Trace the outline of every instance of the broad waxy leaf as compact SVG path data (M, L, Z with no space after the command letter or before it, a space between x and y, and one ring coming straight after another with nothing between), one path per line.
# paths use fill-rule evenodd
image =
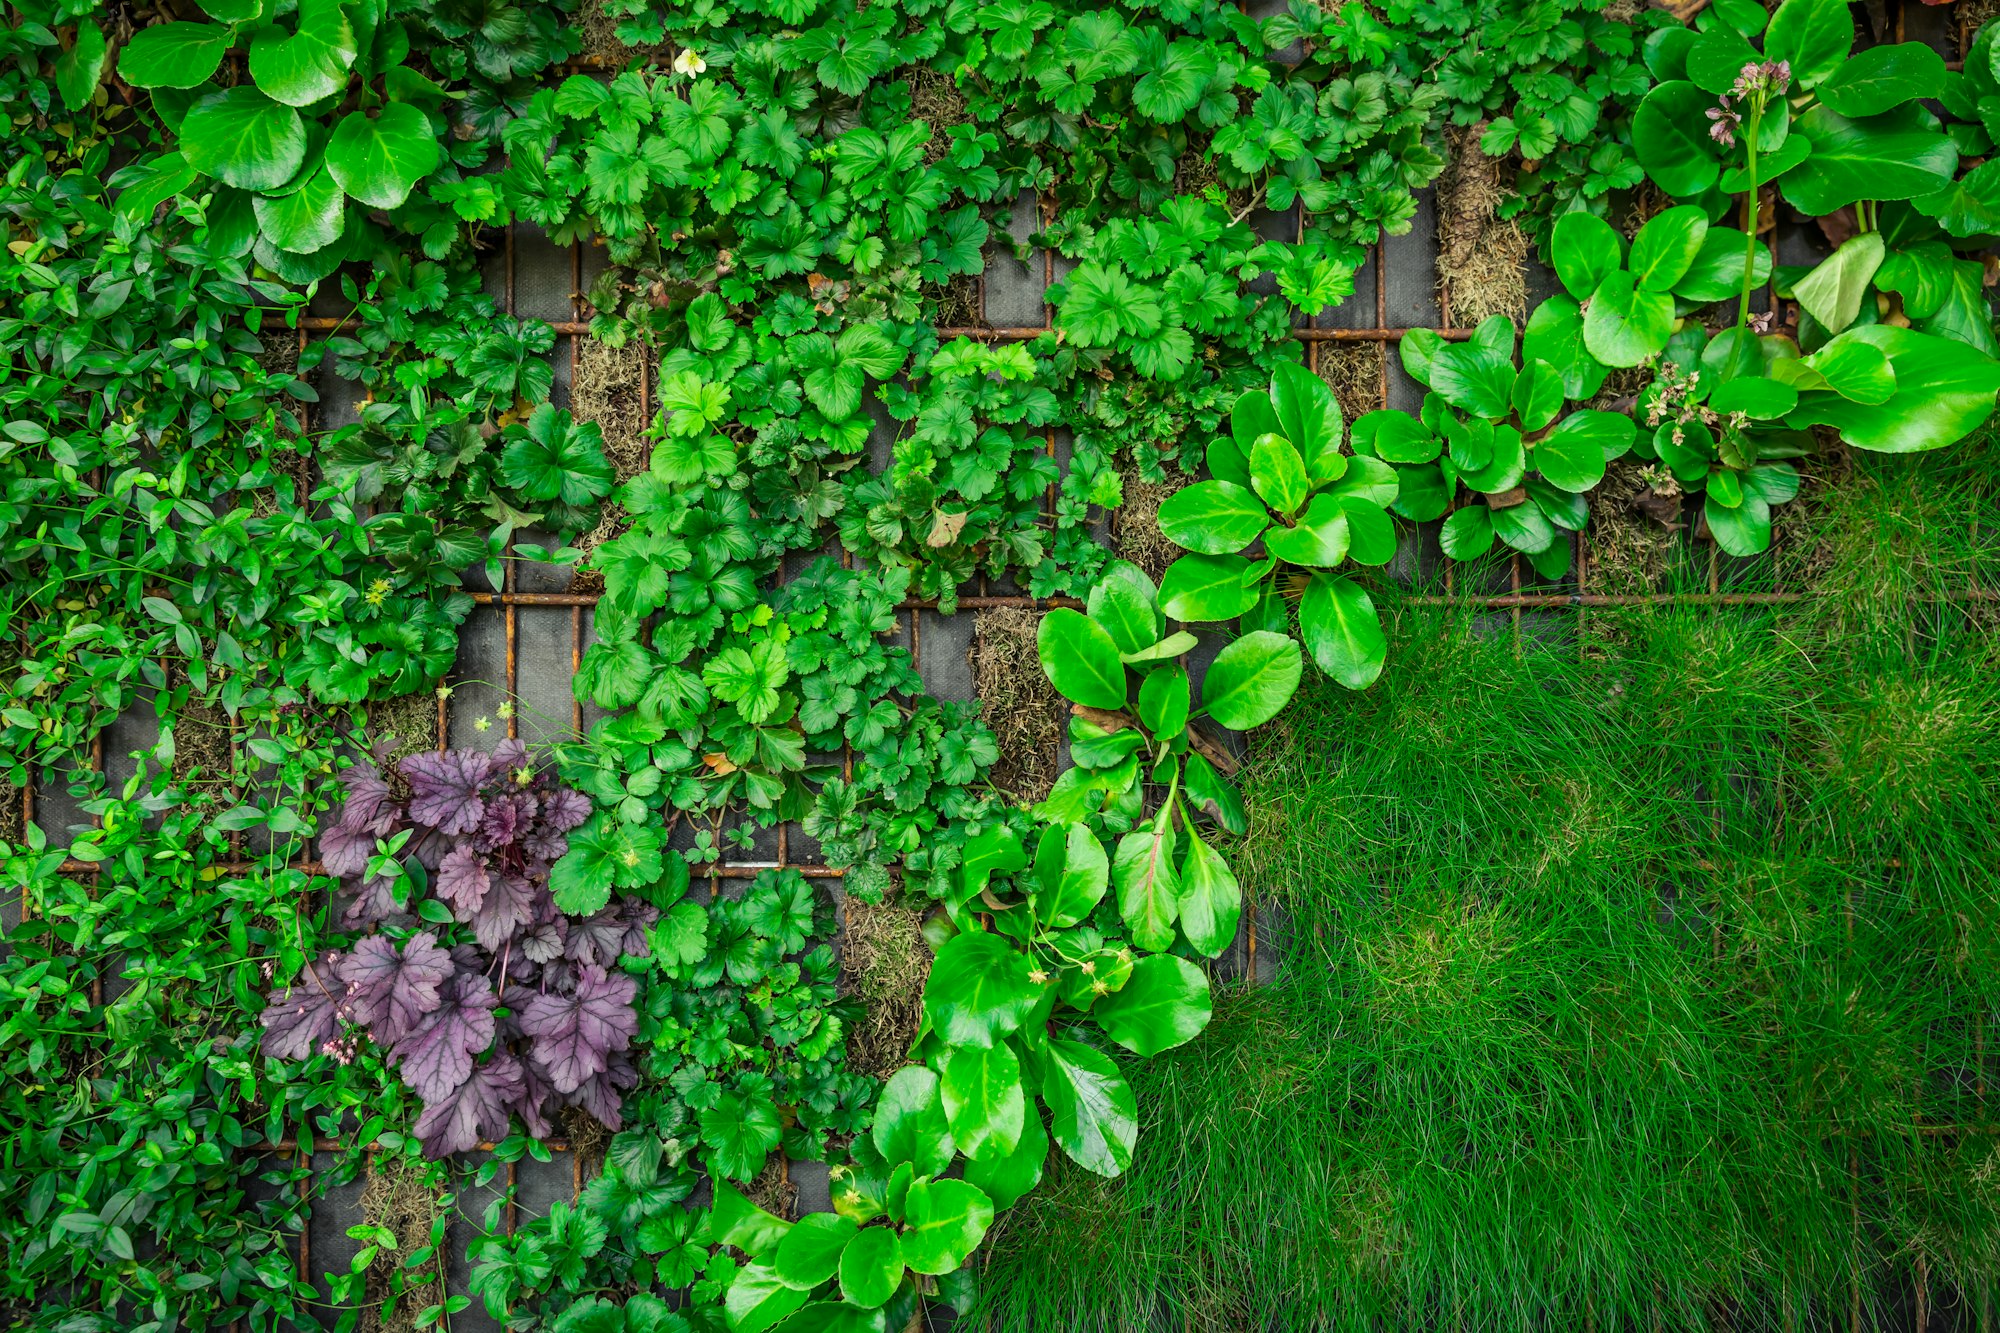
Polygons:
M1625 241L1610 224L1586 211L1571 211L1558 216L1552 232L1553 263L1558 277L1567 291L1579 301L1589 298L1607 276L1624 266Z
M1103 1176L1118 1176L1129 1166L1137 1135L1136 1103L1129 1086L1108 1056L1079 1042L1057 1038L1048 1043L1047 1070L1042 1081L1042 1095L1050 1110L1052 1137L1069 1157L1085 1168Z
M1033 865L1041 888L1036 897L1036 911L1048 925L1059 928L1072 926L1086 919L1102 898L1109 884L1109 859L1102 844L1085 824L1052 824L1042 831Z
M1654 292L1671 292L1682 279L1699 253L1708 229L1708 220L1702 209L1692 205L1682 205L1665 210L1645 223L1634 237L1628 266L1641 289Z
M1254 443L1248 456L1255 496L1277 513L1289 515L1305 503L1311 485L1302 456L1292 442L1279 435L1264 435ZM1203 554L1222 554L1241 549L1241 544L1202 550ZM1219 487L1228 483L1205 483Z
M299 0L296 32L289 34L274 24L259 29L252 38L247 62L255 86L278 101L302 108L342 90L357 54L356 37L339 0Z
M1126 670L1115 642L1100 624L1072 608L1057 608L1046 614L1038 630L1037 643L1042 668L1053 685L1067 698L1084 706L1110 710L1123 709L1127 700Z
M1027 956L1009 942L991 933L975 931L957 934L938 949L923 998L927 1023L947 1044L987 1047L1020 1028L1041 998L1042 986L1029 978L1033 968Z
M1338 462L1344 422L1338 401L1327 383L1300 364L1287 363L1279 365L1272 380L1271 397L1279 424L1278 432L1292 444L1304 461L1309 475L1314 482L1329 481L1338 476L1341 466Z
M886 1227L869 1227L862 1230L848 1243L841 1255L838 1268L840 1290L845 1300L863 1308L880 1307L892 1297L901 1281L905 1265L899 1238L895 1231Z
M809 1291L834 1277L844 1252L860 1229L855 1221L835 1213L810 1213L800 1218L778 1243L772 1261L772 1267L779 1281L798 1290Z
M1149 826L1123 835L1113 859L1112 876L1118 891L1119 908L1136 946L1151 951L1163 950L1172 945L1178 909L1179 886L1175 850L1176 834L1163 811Z
M395 208L402 205L417 182L436 168L441 157L438 142L424 113L409 103L389 103L373 119L359 111L348 114L338 123L326 148L327 168L348 195L375 208Z
M978 1187L963 1180L919 1180L911 1184L904 1206L906 1228L900 1239L903 1260L912 1271L932 1275L948 1273L960 1267L981 1242L994 1217L993 1203Z
M1663 352L1671 335L1674 319L1673 298L1666 292L1638 288L1631 273L1620 270L1605 279L1592 299L1583 319L1584 343L1593 357L1610 367L1635 367Z
M140 29L120 52L117 69L122 78L137 87L187 89L200 86L213 76L230 45L230 30L223 25L175 21Z
M1177 544L1200 554L1223 555L1239 552L1256 540L1271 522L1265 502L1251 490L1231 482L1213 480L1196 482L1178 491L1159 506L1157 521L1162 533ZM1282 438L1268 437L1283 445Z
M294 177L305 158L307 133L297 111L248 86L238 86L205 98L190 109L182 124L181 150L189 164L199 171L248 192L276 189Z
M1234 555L1215 556L1191 555L1182 557L1169 566L1161 582L1161 603L1166 615L1185 622L1202 623L1230 620L1245 613L1256 603L1257 593L1251 575L1255 567L1246 559Z
M1005 1042L989 1047L947 1047L940 1069L940 1091L945 1114L958 1150L970 1159L1003 1158L1011 1155L1020 1142L1026 1112L1019 1060Z
M938 1075L921 1065L911 1065L897 1071L883 1086L877 1101L872 1137L875 1146L889 1166L910 1163L918 1174L929 1175L943 1171L950 1163L955 1146L945 1115ZM925 994L927 1008L936 983L934 979Z
M969 1160L965 1164L965 1179L987 1193L996 1209L1007 1209L1035 1188L1040 1182L1048 1156L1050 1143L1038 1109L1030 1104L1025 1115L1021 1137L1014 1151L1003 1157Z
M1303 662L1298 643L1287 636L1262 630L1240 636L1220 652L1203 679L1203 706L1215 721L1234 730L1249 730L1275 717L1295 692L1303 673Z
M1090 591L1087 601L1087 615L1106 630L1122 656L1140 652L1159 642L1165 627L1156 590L1150 579L1137 566L1125 561L1113 561Z
M1301 638L1321 670L1349 689L1365 689L1379 677L1386 658L1387 640L1371 598L1359 585L1338 576L1318 573L1308 582L1299 607Z
M1125 985L1098 1001L1092 1013L1109 1037L1137 1054L1149 1057L1191 1040L1206 1026L1212 1010L1207 976L1187 960L1162 953L1137 960Z
M1234 942L1241 911L1241 887L1223 857L1190 829L1187 855L1181 870L1179 905L1182 931L1202 956L1216 957ZM1189 781L1190 797L1195 783Z
M735 1333L761 1333L772 1328L806 1302L808 1292L785 1285L772 1263L760 1262L748 1265L737 1273L727 1292L724 1303L729 1328Z

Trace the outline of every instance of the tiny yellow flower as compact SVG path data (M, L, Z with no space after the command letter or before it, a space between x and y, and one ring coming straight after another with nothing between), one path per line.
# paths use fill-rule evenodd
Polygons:
M1031 981L1036 984L1046 984L1050 979L1050 974L1044 970L1037 968L1031 972L1030 977Z
M504 701L498 705L496 711L498 716L503 719L511 719L515 712L515 707L512 701Z
M532 769L524 766L515 770L514 779L518 786L528 786L533 780L534 775Z
M490 730L492 723L488 717L482 716L474 720L473 724L476 731L483 733Z

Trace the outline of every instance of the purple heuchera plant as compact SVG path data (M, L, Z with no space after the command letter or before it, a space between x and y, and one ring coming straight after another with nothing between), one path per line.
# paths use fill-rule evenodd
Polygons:
M557 909L548 888L549 867L567 850L567 835L592 813L589 799L536 771L523 744L510 739L490 755L462 750L412 755L396 767L409 792L405 800L374 765L360 765L347 776L348 797L337 822L320 834L320 853L328 874L340 877L347 900L343 924L366 932L349 948L317 957L263 1012L263 1048L274 1058L352 1060L361 1033L399 1062L400 1077L425 1103L415 1129L433 1158L506 1135L515 1116L537 1137L551 1133L550 1117L563 1105L577 1105L614 1130L621 1126L621 1094L638 1080L626 1052L636 1028L634 980L614 971L622 955L645 957L656 908L625 898L586 918L567 917ZM409 830L398 860L423 867L434 895L461 925L450 944L418 925L412 877L368 874L378 843Z

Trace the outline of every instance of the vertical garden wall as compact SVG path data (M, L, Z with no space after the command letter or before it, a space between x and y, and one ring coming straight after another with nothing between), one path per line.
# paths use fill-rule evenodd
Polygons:
M1986 1327L1994 1268L1987 1035L1992 996L1991 416L2000 384L1986 273L2000 223L1994 37L1972 5L1293 4L770 3L65 3L7 8L0 326L0 714L6 1313L24 1328L894 1329L968 1318L996 1327Z

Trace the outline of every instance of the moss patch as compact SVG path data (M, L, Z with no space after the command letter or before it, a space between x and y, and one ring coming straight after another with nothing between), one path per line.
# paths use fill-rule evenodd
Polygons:
M934 323L940 328L968 328L985 326L979 282L974 275L958 275L943 283L925 283L924 288L926 297L935 302Z
M910 65L900 72L912 89L912 114L930 125L933 133L924 150L925 165L934 165L943 159L949 148L948 129L971 122L968 103L951 75L924 65Z
M797 1215L798 1187L790 1181L787 1164L782 1154L773 1154L757 1177L742 1187L743 1193L749 1201L782 1219L793 1220Z
M885 1078L906 1064L921 1019L923 990L930 968L932 954L921 933L921 914L893 898L873 905L850 896L843 903L840 993L860 998L866 1006L866 1017L847 1034L847 1060L849 1067L876 1078Z
M1680 530L1680 489L1669 473L1629 457L1610 463L1604 480L1590 497L1590 519L1585 532L1588 560L1584 573L1587 591L1596 594L1631 595L1660 591Z
M976 688L986 721L996 735L1001 754L990 775L995 785L1021 801L1034 802L1046 797L1058 773L1067 716L1065 703L1041 670L1036 645L1039 616L1028 608L997 608L977 613L972 661Z
M1528 247L1526 237L1512 221L1498 219L1495 212L1505 193L1502 177L1506 161L1486 156L1478 145L1480 126L1447 131L1448 163L1437 185L1439 250L1436 266L1439 290L1453 327L1471 327L1496 313L1523 322L1527 306L1526 267Z
M367 733L372 741L393 735L389 761L391 767L402 758L412 754L437 749L439 741L437 698L433 692L420 692L372 703L368 706L369 724Z
M1158 527L1157 516L1160 506L1188 482L1178 476L1161 483L1147 482L1135 472L1127 471L1123 478L1123 503L1113 516L1114 528L1113 546L1117 556L1142 568L1157 584L1168 565L1185 553L1183 549L1165 537Z
M1324 343L1319 346L1316 363L1318 376L1333 390L1348 423L1382 407L1385 344L1378 342L1348 344Z
M177 786L192 780L204 788L212 790L230 785L233 775L233 731L228 713L218 705L192 698L180 711L174 726L175 755L173 762L173 779Z
M0 778L0 842L18 844L24 838L25 826L23 799L23 789L5 780Z
M617 348L594 338L579 339L570 398L575 420L593 422L599 427L606 457L620 484L645 471L650 465L651 451L645 389L656 359L651 344L637 340ZM586 553L628 529L628 516L621 506L608 500L602 507L600 521L592 531L579 537L574 545ZM577 591L601 591L602 577L594 571L579 568L573 583Z
M420 1311L442 1303L446 1296L443 1268L435 1255L430 1263L412 1270L401 1265L410 1252L432 1244L432 1229L443 1216L438 1189L430 1183L426 1169L399 1158L371 1160L360 1201L364 1223L388 1228L397 1237L395 1252L382 1254L367 1272L359 1325L360 1333L409 1333L417 1327L416 1318Z
M616 29L620 20L607 14L602 0L582 0L577 17L582 36L582 52L586 57L621 64L636 60L649 64L663 62L671 49L666 43L659 43L636 46L629 45L617 38Z

